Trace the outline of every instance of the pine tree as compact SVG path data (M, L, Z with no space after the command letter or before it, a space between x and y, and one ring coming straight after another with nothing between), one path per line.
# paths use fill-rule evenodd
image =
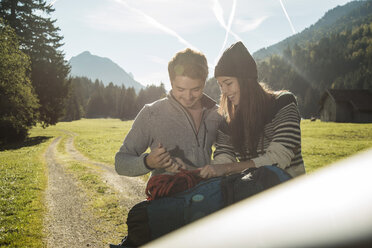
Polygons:
M94 91L90 97L87 107L86 116L88 118L103 118L108 117L107 108L107 104L105 100L104 93L105 88L101 81L96 80L94 84Z
M83 111L82 112L82 108L81 101L78 96L77 85L71 83L70 86L69 94L67 98L65 107L65 111L64 115L62 119L64 121L70 121L77 120L81 119ZM72 82L72 79L69 80Z
M61 42L63 38L59 33L59 28L55 26L55 21L48 17L54 10L51 5L48 5L45 0L1 0L0 9L0 17L4 19L15 31L20 38L20 43L22 51L29 55L31 60L31 80L34 88L39 100L40 106L39 110L40 116L40 121L45 126L56 123L63 114L64 102L68 94L68 82L66 78L69 72L69 67L67 63L64 59L64 54L58 50L63 44Z
M125 93L123 104L124 109L123 110L124 114L123 115L124 119L132 119L136 116L137 112L136 103L136 98L137 96L135 91L133 87L131 87L127 89Z
M38 119L38 115L37 110L39 106L36 95L35 95L29 78L27 74L30 64L29 57L19 50L19 45L18 40L13 30L8 26L6 26L0 17L0 143L16 141L24 139L27 135L28 130L34 125Z

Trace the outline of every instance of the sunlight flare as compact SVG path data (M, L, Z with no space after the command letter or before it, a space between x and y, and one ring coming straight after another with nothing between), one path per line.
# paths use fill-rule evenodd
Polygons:
M200 50L187 41L178 34L177 32L162 24L152 17L148 15L142 11L129 5L128 3L122 0L114 0L118 3L122 5L131 11L141 16L151 25L176 38L181 43L187 47L188 47L194 50L200 51Z
M52 0L49 5L52 6L59 0Z
M297 33L296 32L293 25L291 20L288 14L282 1L283 0L279 0L280 3L284 13L291 27L293 34Z
M226 31L224 40L221 49L218 54L217 58L215 59L214 64L216 64L224 49L226 45L227 39L229 34L233 35L234 37L237 41L241 41L242 40L238 35L233 32L232 33L231 27L234 19L237 2L236 0L233 0L232 6L229 18L228 24L225 23L223 16L223 10L219 1L218 0L214 0L213 11L215 15L216 18L220 24Z

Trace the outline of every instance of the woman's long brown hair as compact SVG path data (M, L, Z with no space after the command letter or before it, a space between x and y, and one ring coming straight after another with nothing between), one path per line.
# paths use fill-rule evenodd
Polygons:
M243 159L247 157L247 149L255 158L257 155L257 147L260 139L263 135L264 124L266 124L268 115L275 97L273 92L263 85L259 84L256 79L246 79L238 78L240 89L240 101L238 106L234 106L226 96L221 95L220 106L220 113L226 116L233 145L236 151L239 152Z

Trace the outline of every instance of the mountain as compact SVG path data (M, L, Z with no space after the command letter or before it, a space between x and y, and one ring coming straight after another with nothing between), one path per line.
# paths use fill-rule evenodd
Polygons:
M108 85L111 81L115 85L119 86L124 85L126 88L133 87L137 92L145 87L138 82L134 80L132 73L128 73L118 65L111 60L110 59L93 55L88 51L84 52L71 58L69 61L71 68L70 76L85 76L93 81L97 79L103 82L104 85Z
M275 54L282 55L282 52L288 47L292 47L296 44L302 47L306 46L308 44L320 41L323 37L328 36L332 33L338 33L342 31L364 23L368 23L371 18L371 9L365 7L367 3L372 1L368 0L363 0L361 1L356 1L350 2L342 6L338 6L330 10L320 19L314 24L297 34L291 36L273 45L266 48L263 48L254 53L253 52L253 57L258 60L263 60Z

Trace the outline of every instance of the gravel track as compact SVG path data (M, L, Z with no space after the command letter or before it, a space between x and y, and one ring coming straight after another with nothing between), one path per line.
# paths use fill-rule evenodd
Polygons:
M94 226L101 223L97 223L92 213L86 205L87 197L71 174L65 172L65 165L56 160L57 146L62 137L58 137L48 146L45 156L48 168L48 184L46 192L46 204L47 212L45 218L45 231L47 234L47 247L64 247L68 248L79 247L108 247L108 244L102 243L102 239L96 231L94 231ZM128 210L137 203L145 199L145 182L139 178L134 178L119 176L115 171L113 166L88 159L75 149L73 142L73 138L75 134L65 131L69 136L66 142L66 150L71 158L78 161L92 164L98 167L97 170L101 175L104 181L117 192L120 203Z
M90 213L86 207L86 197L84 193L78 186L73 177L65 172L64 166L58 163L55 157L56 149L61 137L57 137L48 148L45 156L48 167L48 185L46 195L46 201L47 213L45 219L45 225L47 236L47 247L64 247L68 248L75 247L104 247L104 244L100 244L93 230L94 219L92 213Z
M73 144L73 137L69 137L66 142L66 150L72 157L74 159L81 162L86 162L97 166L103 170L103 177L108 185L112 186L116 191L120 192L120 196L125 200L125 207L131 207L135 204L145 199L145 182L141 179L137 177L127 177L118 175L115 170L113 165L111 165L99 162L93 161L89 159L76 150Z

